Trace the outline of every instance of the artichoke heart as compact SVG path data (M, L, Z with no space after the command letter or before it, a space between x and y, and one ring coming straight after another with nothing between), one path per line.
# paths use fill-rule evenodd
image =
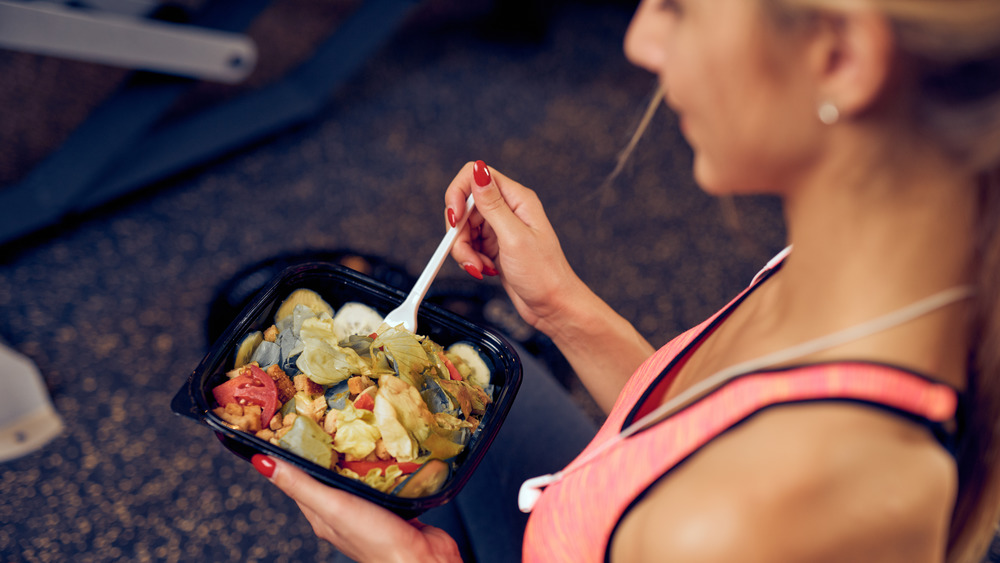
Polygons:
M435 414L442 413L446 413L450 415L456 415L460 412L458 405L442 387L439 383L440 379L433 378L427 378L427 388L420 393L431 412Z

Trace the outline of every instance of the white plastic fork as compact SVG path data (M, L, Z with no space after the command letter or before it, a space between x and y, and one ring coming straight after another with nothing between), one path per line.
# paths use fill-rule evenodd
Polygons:
M425 268L417 280L404 301L384 318L383 322L389 326L394 327L401 325L407 330L415 334L417 325L417 311L433 280L436 276L453 245L458 234L465 224L474 206L474 197L470 194L466 200L465 212L455 225L448 230Z

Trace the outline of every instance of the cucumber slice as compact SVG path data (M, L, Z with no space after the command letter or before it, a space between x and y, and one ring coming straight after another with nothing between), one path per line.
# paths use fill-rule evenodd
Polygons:
M338 340L342 341L353 335L367 336L376 331L382 322L383 316L372 308L359 302L350 302L343 304L333 317L333 327Z
M456 368L465 376L468 381L482 388L490 384L491 378L491 369L487 360L480 351L478 347L470 343L464 342L459 342L450 346L446 351L446 355L456 364ZM454 361L457 357L458 362Z
M304 305L310 309L318 316L325 312L329 315L333 315L334 311L333 307L322 298L319 294L312 290L304 288L301 288L294 291L282 302L274 316L275 324L292 314L297 305Z
M234 368L239 368L249 363L251 358L259 344L263 341L263 333L260 331L255 331L247 335L241 340L237 350L234 362Z
M447 480L451 471L450 465L444 461L436 459L431 459L394 489L391 493L404 498L418 498L432 494L438 491Z

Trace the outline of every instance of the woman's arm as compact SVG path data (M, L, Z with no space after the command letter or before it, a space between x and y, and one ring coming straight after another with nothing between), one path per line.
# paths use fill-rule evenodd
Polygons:
M628 377L654 351L651 345L626 321L584 284L571 268L535 192L488 168L481 161L467 164L454 179L445 195L449 220L461 218L467 196L473 194L476 204L465 229L458 237L452 251L453 258L470 272L500 273L504 287L521 316L531 325L552 338L600 406L609 411Z
M561 314L551 316L540 330L549 336L566 358L597 403L605 412L609 412L626 382L639 366L654 353L654 349L636 329L581 281L579 287L562 292L562 298L567 304Z

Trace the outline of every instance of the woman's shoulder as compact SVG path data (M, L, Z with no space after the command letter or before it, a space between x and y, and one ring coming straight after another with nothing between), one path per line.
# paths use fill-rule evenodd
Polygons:
M765 410L721 437L683 463L647 495L623 521L615 540L616 559L627 549L630 560L657 559L669 554L681 560L700 561L738 560L743 561L805 560L938 561L943 557L957 480L953 459L923 427L876 409L845 403L809 403Z

